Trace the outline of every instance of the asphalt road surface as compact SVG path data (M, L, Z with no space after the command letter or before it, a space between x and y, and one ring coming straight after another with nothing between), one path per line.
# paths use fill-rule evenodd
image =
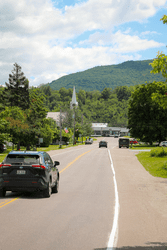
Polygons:
M118 138L105 138L108 142L108 148L99 148L98 145L99 139L91 145L82 145L77 147L54 151L49 152L53 160L60 161L59 172L60 170L60 182L59 193L52 194L51 198L42 198L41 193L36 193L29 195L21 193L15 193L7 192L6 198L0 199L0 250L65 250L76 250L135 249L139 249L143 250L150 249L167 249L167 179L155 178L149 175L138 161L134 152L124 148L118 149ZM114 168L112 170L111 157L112 159Z

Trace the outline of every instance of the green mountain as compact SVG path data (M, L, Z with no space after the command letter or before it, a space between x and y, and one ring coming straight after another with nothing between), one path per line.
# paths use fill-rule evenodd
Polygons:
M67 89L75 87L77 92L81 89L86 91L90 91L97 90L102 91L105 87L114 89L119 86L133 86L138 84L142 84L146 82L161 81L165 81L161 74L151 74L150 72L152 69L151 65L148 64L154 60L144 60L142 61L129 61L116 65L103 66L99 66L86 70L85 71L67 75L60 78L51 82L49 85L53 90L58 90L62 87Z

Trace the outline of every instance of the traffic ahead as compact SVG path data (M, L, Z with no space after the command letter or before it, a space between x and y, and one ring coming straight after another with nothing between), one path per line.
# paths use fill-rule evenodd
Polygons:
M167 249L166 239L167 225L167 205L166 201L167 187L165 179L152 177L137 160L136 152L124 147L119 149L118 138L106 138L108 148L103 147L99 148L99 141L86 145L48 152L52 159L60 162L59 168L60 180L59 193L51 195L50 199L45 199L41 193L37 192L30 194L20 192L14 193L7 191L5 197L0 200L0 250L7 250L12 249L15 250L21 249L60 250L88 250L113 249L113 246L120 250L127 249L158 249L163 250Z

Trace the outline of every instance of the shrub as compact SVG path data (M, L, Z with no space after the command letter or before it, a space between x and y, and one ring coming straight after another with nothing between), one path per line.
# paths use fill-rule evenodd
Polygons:
M163 148L157 148L150 151L150 156L153 157L162 157L167 156L167 150L162 147Z
M167 171L167 163L166 161L163 165L163 169Z

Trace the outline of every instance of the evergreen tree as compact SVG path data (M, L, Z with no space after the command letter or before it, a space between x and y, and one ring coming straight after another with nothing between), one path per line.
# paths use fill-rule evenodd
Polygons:
M11 75L10 73L9 76L9 83L4 83L6 84L5 93L5 98L9 106L10 104L11 108L12 106L16 106L21 108L24 110L29 108L29 83L28 79L23 75L25 74L21 71L21 67L16 63L14 64L14 68Z

